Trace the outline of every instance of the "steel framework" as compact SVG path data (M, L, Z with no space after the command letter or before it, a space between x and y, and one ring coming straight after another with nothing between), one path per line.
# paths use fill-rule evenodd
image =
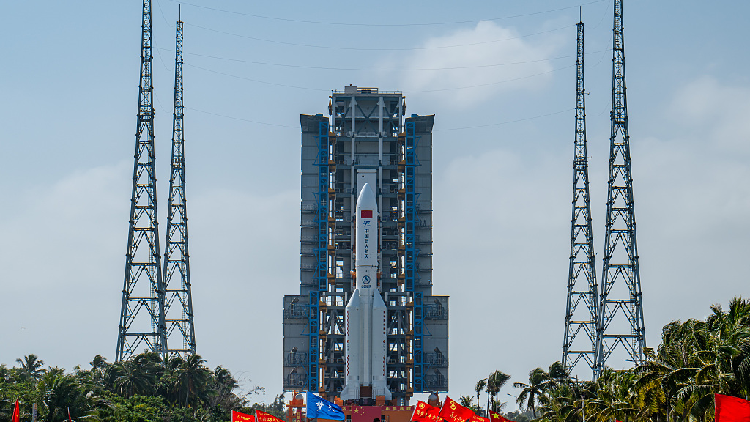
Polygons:
M567 289L567 297L565 321L565 331L562 362L565 367L572 371L582 359L593 372L596 367L596 324L598 312L598 286L595 269L595 259L590 201L588 169L585 111L584 66L584 25L582 21L577 24L576 96L575 140L574 147L573 176L573 199L571 237L571 250Z
M317 290L310 292L309 300L310 310L308 316L309 331L308 368L308 391L320 391L320 381L319 362L321 339L327 346L329 330L323 329L328 321L321 321L321 300L329 289L329 278L333 278L333 274L329 270L329 264L335 260L335 249L331 240L331 233L335 225L335 220L331 214L333 201L335 192L331 185L331 172L335 166L331 156L332 148L331 142L335 142L335 138L329 131L329 124L326 120L318 124L318 150L316 164L318 168L318 191L316 195L316 206L315 223L317 228L316 243L314 250L316 261L313 277Z
M605 368L607 361L616 349L625 349L626 358L636 364L642 363L645 345L645 329L642 308L642 299L636 238L636 227L631 170L631 161L625 78L625 58L623 28L623 0L614 0L612 96L611 127L608 189L604 259L597 333L597 375Z
M421 292L415 290L415 284L418 277L417 270L417 258L420 252L417 242L416 230L418 225L417 208L417 201L419 194L416 190L416 169L419 164L416 153L418 138L416 134L416 123L412 121L407 121L404 126L406 131L398 137L401 145L403 168L403 184L401 188L403 195L400 220L403 219L403 233L401 246L404 250L403 259L404 290L413 296L413 362L413 389L418 392L427 391L425 387L425 372L423 342L424 315L423 296Z
M165 290L162 278L157 216L157 198L155 168L155 153L153 91L152 80L152 13L150 0L144 0L142 15L141 57L140 78L132 192L125 269L125 273L118 341L116 351L116 360L120 361L134 354L144 342L149 350L165 356L167 348L164 302Z
M388 92L373 88L346 86L343 92L333 91L328 115L300 115L302 133L301 171L300 294L284 296L284 349L283 386L286 391L305 390L316 391L330 398L338 396L344 385L345 363L345 308L354 286L355 252L354 248L356 195L365 181L376 187L380 216L378 285L387 309L387 355L388 386L393 395L393 404L405 405L415 393L448 391L448 317L449 297L432 295L432 131L434 116L404 116L405 102L401 92Z
M183 44L183 22L179 19L176 24L176 50L174 96L174 109L170 182L167 226L164 259L165 308L168 349L168 354L172 356L179 355L183 357L196 353L196 345L193 316L188 245L188 223L185 186L185 164L183 119L184 115L182 70L183 66L182 48Z

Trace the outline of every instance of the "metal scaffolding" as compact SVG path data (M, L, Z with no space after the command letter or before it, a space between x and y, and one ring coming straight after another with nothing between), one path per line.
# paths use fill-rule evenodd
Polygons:
M176 26L176 45L173 130L167 230L164 256L165 302L164 306L166 321L168 348L168 355L186 357L196 353L196 344L193 320L193 308L191 290L188 244L188 223L185 186L185 168L183 120L184 114L182 68L183 70L183 22L178 20Z
M571 224L571 249L567 289L567 295L562 363L571 373L582 359L594 373L596 366L596 324L598 313L598 286L595 269L595 259L590 201L586 131L585 110L584 66L584 25L582 21L577 24L576 98L575 136L573 170L573 204Z
M417 215L417 199L419 195L416 189L416 170L419 163L417 159L416 148L418 138L416 134L416 123L408 120L405 125L405 132L399 135L401 158L399 168L402 172L402 178L403 182L399 190L399 196L400 210L399 219L401 235L399 249L404 251L403 258L404 290L413 296L413 359L414 365L413 375L414 391L425 391L423 344L424 310L422 293L415 290L415 285L419 276L416 271L417 261L420 251L416 241L418 220Z
M645 345L645 330L642 307L642 297L636 239L636 227L631 170L631 161L625 78L625 59L623 25L623 0L614 0L612 95L611 127L607 207L604 260L597 331L596 375L603 370L612 354L619 349L624 349L626 359L637 365L642 362Z
M354 244L356 196L364 181L376 188L379 213L379 288L387 308L387 336L386 363L388 386L396 403L406 403L414 393L448 391L448 296L432 296L432 195L431 182L432 128L434 116L404 116L404 96L399 92L386 92L373 88L348 86L342 91L333 91L328 115L301 115L302 141L300 268L300 294L284 296L284 349L283 386L286 391L306 389L332 397L338 396L344 385L345 369L345 309L353 289L355 262Z
M157 199L155 166L154 119L152 73L152 17L150 0L143 0L142 17L141 58L137 121L132 192L125 269L124 287L122 293L122 305L116 354L116 360L120 361L134 354L144 343L148 350L165 356L167 347L164 301L165 290L162 277L157 216Z

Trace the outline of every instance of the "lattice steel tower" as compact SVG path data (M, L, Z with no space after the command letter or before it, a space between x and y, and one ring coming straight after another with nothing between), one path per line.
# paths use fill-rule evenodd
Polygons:
M636 240L636 228L631 169L630 141L628 131L628 120L625 77L625 60L623 26L623 0L614 0L612 103L609 172L604 260L598 323L597 360L597 373L603 370L612 353L621 348L627 353L622 357L636 364L642 363L645 344L645 330L642 308L642 297Z
M185 357L196 353L196 347L193 317L188 246L188 224L185 187L185 171L183 113L183 82L182 78L183 60L182 52L183 40L183 22L179 19L176 24L176 47L172 151L167 230L164 258L164 276L166 291L164 308L165 308L168 349L169 356L178 355Z
M148 350L165 355L167 347L164 301L165 290L162 277L157 217L157 198L155 168L154 117L152 75L152 13L150 0L144 0L142 15L141 64L135 149L132 193L121 314L116 352L116 360L120 361L134 354L144 342Z
M582 21L577 24L576 98L575 136L573 170L573 199L571 237L571 252L567 287L568 289L565 322L565 330L562 365L572 371L582 359L593 371L596 367L595 353L596 349L596 323L598 312L598 285L596 277L589 186L585 113L584 66L584 25Z

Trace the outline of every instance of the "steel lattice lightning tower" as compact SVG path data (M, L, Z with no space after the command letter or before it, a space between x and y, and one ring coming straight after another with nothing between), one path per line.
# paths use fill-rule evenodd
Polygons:
M157 217L157 198L155 168L154 115L152 76L152 13L150 0L144 0L142 16L141 65L134 163L133 181L122 305L118 341L116 351L116 360L120 361L134 354L144 342L149 350L165 355L167 347L164 301L165 290L162 277Z
M626 93L623 24L623 0L614 0L612 103L609 172L604 260L597 333L597 374L603 370L609 358L616 349L623 349L627 354L626 358L636 364L642 363L645 344L645 329L642 308L642 297L636 241L636 228L631 169L631 160Z
M196 353L196 346L193 317L188 246L188 222L185 189L185 171L183 113L183 82L182 77L183 59L182 55L183 37L183 21L177 20L176 47L172 151L167 230L164 258L164 273L166 291L164 308L165 308L169 355L180 355L184 357Z
M565 334L563 348L563 365L570 370L574 369L582 359L593 371L596 366L595 354L596 348L596 323L598 312L598 287L595 269L595 255L593 245L593 235L590 203L585 115L584 64L584 24L580 21L577 26L576 95L576 110L573 173L573 200L571 236L571 249L565 322Z

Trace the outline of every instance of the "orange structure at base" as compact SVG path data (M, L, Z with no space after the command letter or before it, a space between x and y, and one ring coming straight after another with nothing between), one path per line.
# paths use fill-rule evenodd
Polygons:
M410 422L414 410L414 406L345 406L342 408L347 419L346 422L374 422L375 417L381 420L379 422Z
M363 406L344 406L340 398L334 397L334 403L341 406L346 418L346 422L374 422L375 417L381 422L410 422L414 411L415 406L393 406L389 405ZM287 422L308 422L312 420L306 418L305 406L303 395L295 393L292 400L287 405ZM328 420L320 418L317 422L327 422ZM384 398L378 402L385 402Z

